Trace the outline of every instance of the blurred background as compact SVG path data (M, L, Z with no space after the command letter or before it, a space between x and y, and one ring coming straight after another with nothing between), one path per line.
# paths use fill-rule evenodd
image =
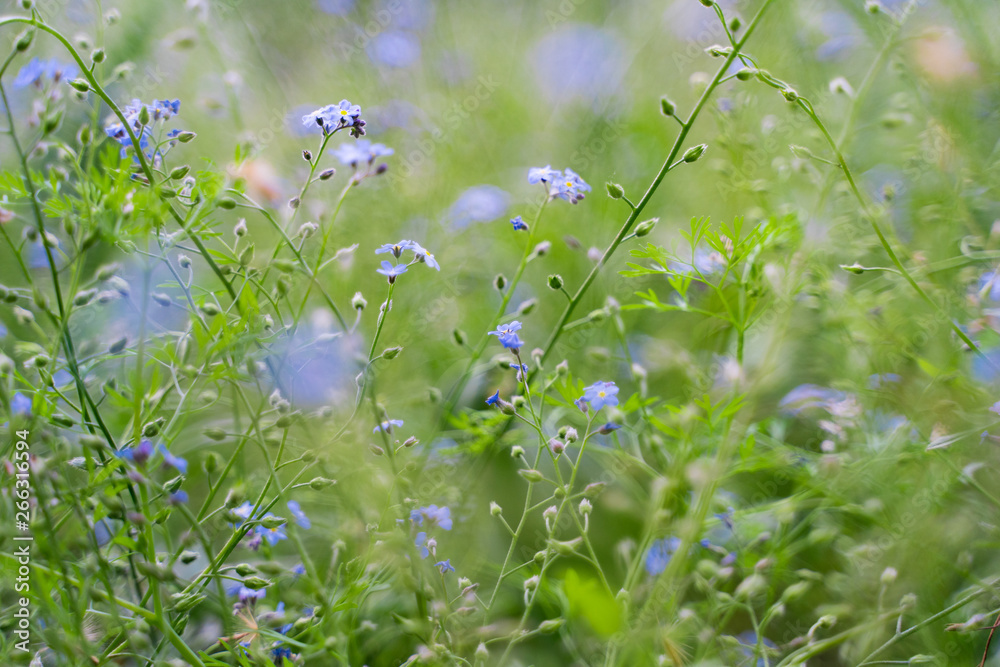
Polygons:
M984 408L994 402L995 371L957 344L947 320L959 321L997 359L992 271L1000 248L997 186L1000 82L999 4L969 0L881 0L879 16L862 0L776 1L745 49L766 69L809 99L840 144L854 175L903 258L948 316L942 317L891 271L844 272L840 265L890 266L814 124L771 87L733 79L717 89L687 140L709 145L702 160L671 172L642 215L661 220L650 235L622 246L577 310L576 318L609 304L621 310L627 337L599 320L573 328L551 357L548 368L567 358L575 378L616 380L626 396L654 397L657 417L670 425L683 422L694 398L748 380L752 419L775 446L770 460L785 476L760 498L760 477L733 478L727 500L746 513L741 542L778 529L785 511L804 527L768 554L787 572L808 568L827 577L827 592L801 604L810 624L825 611L860 617L878 594L880 572L892 564L906 581L893 594L920 590L918 618L945 608L971 579L987 576L996 542L995 508L960 483L956 471L975 461L996 469ZM335 433L352 409L359 355L365 356L386 287L374 251L381 244L412 238L435 253L441 272L415 265L396 285L393 308L379 344L404 346L400 357L378 369L378 399L430 453L427 481L413 480L414 498L452 506L457 530L441 542L467 575L491 580L507 546L506 535L489 522L488 502L517 507L523 494L507 451L525 434L509 433L498 443L456 420L439 430L440 402L464 370L470 353L454 342L457 329L475 346L501 302L493 279L515 272L526 237L512 232L510 217L532 215L542 191L526 179L530 167L571 168L595 188L582 203L547 205L538 235L553 244L549 254L530 264L509 308L537 298L520 334L528 350L541 345L567 302L545 279L558 272L574 293L627 216L627 206L604 195L605 181L619 182L634 202L644 193L677 135L678 124L661 114L659 97L669 96L684 119L720 63L704 50L728 41L714 13L695 0L631 1L216 0L100 2L69 0L38 10L88 51L99 40L109 57L103 71L115 100L180 99L180 113L170 126L197 132L197 142L173 148L171 163L219 173L284 218L309 171L301 151L316 151L322 135L303 125L302 116L345 98L361 106L369 139L393 148L386 173L349 190L335 221L322 284L349 318L355 291L369 302L355 333L315 342L340 328L316 293L289 345L288 398L298 409L319 411L320 434ZM776 235L761 257L762 315L748 334L744 365L734 364L732 329L689 313L648 311L635 293L652 289L667 303L672 290L660 276L622 277L631 251L647 242L688 254L680 231L703 216L720 223L768 224ZM369 415L335 446L298 437L294 450L319 452L340 485L302 503L315 517L307 546L327 561L335 539L362 548L386 473L368 473ZM592 519L612 578L623 578L649 509L651 483L631 469L609 491ZM329 220L352 170L333 157L337 145L355 140L335 135L320 167L337 167L335 178L313 185L297 220ZM831 405L858 395L860 413L824 415L851 422L837 447L855 448L841 460L821 460L832 432L793 403L804 396ZM135 330L140 313L123 305L75 322L80 339L93 350ZM490 346L454 411L481 410L485 396L517 390L512 373L489 364L499 346ZM239 208L212 215L212 229L228 242L244 217L262 269L278 236L263 217ZM376 665L399 664L414 648L404 632L386 631L357 652ZM934 438L975 432L953 462L931 465L920 456ZM528 645L534 664L569 664L571 650L557 641ZM623 443L656 429L667 453L675 440L632 407ZM947 482L905 530L892 533L916 492ZM587 610L606 601L584 595L565 608L590 623L583 635L609 633ZM982 634L956 636L952 664L968 664L983 642ZM62 125L68 138L91 116L88 107L70 102ZM10 97L18 118L32 123L34 93L22 87ZM727 16L751 20L759 0L719 0ZM113 245L101 244L87 263L122 262L129 280L129 260ZM186 316L180 309L152 309L155 327L179 327ZM944 653L939 625L912 650ZM878 547L861 573L851 571L851 553ZM387 616L398 603L389 595L374 600L371 617ZM850 665L855 654L830 652L814 664ZM196 261L194 284L214 290L214 278ZM261 478L251 458L237 469L250 486ZM192 433L223 418L212 412L191 418ZM6 310L0 316L13 338L28 337ZM65 58L51 41L35 45L35 55ZM4 259L0 282L17 283L18 270ZM736 636L750 625L738 616L720 631ZM160 267L152 285L168 285L171 275ZM517 590L510 592L509 616L519 614ZM784 507L782 497L812 498ZM994 491L995 476L977 483Z

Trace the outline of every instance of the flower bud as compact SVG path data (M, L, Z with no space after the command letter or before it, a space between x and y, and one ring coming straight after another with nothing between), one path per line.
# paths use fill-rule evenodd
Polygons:
M511 450L511 456L515 458L523 458L525 453L524 448L516 444Z
M616 200L621 199L624 195L624 191L623 187L619 184L611 182L607 182L606 187L609 197Z
M336 172L336 168L329 168L320 173L319 178L321 181L325 181L329 180L335 176Z
M491 501L490 506L490 512L492 516L500 516L502 512L502 509L500 505L494 501Z
M798 100L799 96L796 90L789 87L785 87L781 92L784 98L789 102L794 102Z
M493 283L495 288L498 290L503 290L507 283L506 278L503 274L498 274L494 279Z
M235 208L237 204L233 198L229 197L221 197L217 202L217 206L222 209L231 210Z
M660 218L652 218L652 219L641 222L636 227L635 233L636 237L644 237L650 233L658 222Z
M558 290L562 288L564 283L562 277L558 274L552 274L548 276L548 286L554 290Z
M86 79L78 78L73 80L69 81L70 86L76 90L82 92L88 92L90 89L90 85Z
M464 346L467 341L467 336L465 332L460 329L455 328L452 333L454 341L460 346Z
M565 624L565 620L561 618L551 619L543 621L538 628L541 633L551 634L557 631Z
M382 353L383 358L390 360L396 358L403 349L401 346L393 346L395 347L386 348Z
M543 474L539 471L534 469L524 469L517 472L526 480L531 483L536 483L542 481L544 478Z
M352 307L362 312L367 305L367 302L364 298L361 292L356 292L351 301Z
M696 161L700 158L707 148L707 144L699 144L688 149L683 155L682 160L687 163L692 163Z
M293 209L293 210L298 208L300 204L300 200L299 197L294 197L289 200L288 204L289 208Z
M197 136L196 133L189 131L182 131L177 137L178 141L182 143L187 143L193 140Z
M666 97L662 97L660 101L660 105L662 114L669 117L674 116L676 111L676 104Z
M321 490L333 485L337 482L335 480L322 477L316 477L309 482L309 486L314 490Z
M304 150L303 149L302 154L303 159L307 162L311 162L312 160L312 155L310 151L308 150Z
M736 78L741 81L746 81L756 76L757 72L755 68L744 67L735 74Z
M533 311L536 306L537 306L538 300L533 298L525 301L520 304L517 309L517 314L521 316L526 315Z

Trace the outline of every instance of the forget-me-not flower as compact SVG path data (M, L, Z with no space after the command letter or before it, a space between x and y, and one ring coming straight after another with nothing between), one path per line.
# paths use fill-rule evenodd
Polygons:
M378 433L380 430L391 434L393 427L401 427L405 423L401 420L395 419L389 419L391 420L384 421L380 424L374 428L373 433Z
M606 405L613 406L617 406L619 402L617 396L619 389L614 382L607 382L599 381L592 385L585 388L582 400L586 402L596 412Z
M450 558L442 561L435 563L435 567L439 568L442 575L450 571L454 573L455 569L450 562Z
M186 459L173 455L162 443L158 444L156 449L163 457L166 464L175 469L182 474L186 474L188 466Z
M272 546L280 541L287 539L287 535L283 524L270 528L263 525L258 525L255 529L255 533L260 536ZM265 519L275 517L272 513L268 512L264 517Z
M510 221L513 227L514 231L524 231L528 230L528 225L524 221L520 215L518 215L511 219Z
M653 542L646 554L645 565L647 572L651 575L655 576L661 574L666 568L672 556L680 546L681 540L675 537L658 539Z
M287 501L287 506L293 517L297 525L305 529L311 528L311 521L302 510L300 504L294 500Z
M331 134L346 128L350 128L352 136L357 138L365 134L365 122L361 117L361 109L359 105L353 105L346 99L335 105L328 105L302 117L303 125L310 127L320 127L325 134Z
M23 88L32 85L41 86L43 79L50 79L55 83L76 77L79 70L75 65L63 63L56 59L42 60L36 57L29 62L20 69L12 84L14 88Z
M381 263L381 268L376 270L377 272L387 277L390 284L394 283L396 277L406 272L408 268L405 264L392 265L389 261L383 260Z

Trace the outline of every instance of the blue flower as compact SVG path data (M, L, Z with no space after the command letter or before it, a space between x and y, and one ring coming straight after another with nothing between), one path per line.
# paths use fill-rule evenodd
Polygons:
M591 191L591 187L586 182L570 169L566 168L561 176L552 182L550 193L550 197L556 197L561 198L573 204L577 203L586 196L582 193Z
M606 435L611 433L623 427L618 424L611 422L607 422L597 430L599 434Z
M351 166L356 168L358 164L365 163L371 164L379 157L386 157L394 154L394 150L380 143L372 144L368 141L360 138L358 141L341 144L334 152L334 154L342 164Z
M34 58L20 69L12 84L14 88L22 88L32 85L41 86L43 79L50 79L57 84L61 80L75 78L79 71L75 65L62 63L56 59L44 60Z
M523 346L523 341L517 336L516 332L520 330L522 325L518 320L505 325L499 325L495 331L488 332L489 335L494 335L498 337L500 343L506 348L516 350Z
M160 120L168 120L173 116L179 114L180 100L155 100L150 104L143 104L139 99L133 99L131 103L121 110L128 124L139 141L141 149L145 151L149 144L149 140L152 135L149 125L141 125L140 120L140 113L144 107L148 110L150 117L150 124ZM124 124L120 123L113 123L105 127L105 134L122 146L121 157L125 156L128 148L132 146L132 142Z
M420 42L416 37L407 32L396 30L390 30L379 34L371 41L366 50L370 60L374 63L399 68L406 67L419 60L421 51Z
M516 364L518 363L510 363L510 368L516 370L516 380L522 383L527 376L528 372L528 368L526 364Z
M505 216L508 210L510 197L508 193L494 185L478 185L469 188L462 193L449 210L448 216L453 227L461 229L466 227L473 222L485 223Z
M241 602L245 602L263 598L266 594L266 588L263 588L256 590L250 588L241 583L237 583L227 587L227 592L228 594L237 596Z
M453 522L450 512L450 508L446 506L439 507L433 504L425 507L412 510L410 517L411 521L416 525L423 525L425 518L430 526L438 526L447 531L451 530L453 526Z
M188 493L182 490L178 490L178 491L171 493L169 497L169 502L174 505L185 503L187 503L189 499Z
M302 117L303 124L307 127L320 127L325 134L331 134L345 128L351 128L352 136L359 137L365 134L365 122L361 117L361 108L357 105L353 105L347 100L342 100L338 105L328 105Z
M598 382L584 389L582 400L588 403L595 412L599 410L606 405L613 406L617 406L619 403L617 396L619 389L614 382Z
M375 250L375 254L392 253L397 258L399 258L405 250L413 250L415 244L411 241L407 240L403 240L395 244L383 244L382 246Z
M734 509L730 506L724 513L715 513L714 516L724 525L730 530L734 530Z
M393 427L401 427L405 423L401 420L393 419L389 419L391 420L384 421L373 429L373 434L378 433L380 430L391 434Z
M297 501L291 500L287 502L287 506L297 524L304 529L307 529L311 528L311 521L301 509L300 505Z
M455 569L450 563L450 558L442 561L435 563L435 567L439 568L442 575L449 571L454 573Z
M645 566L648 573L653 576L661 574L666 568L672 556L677 550L681 543L680 539L675 537L670 537L654 541L647 552L645 562Z
M251 518L254 508L254 504L248 501L245 501L238 507L232 510L232 514L236 515L245 521ZM234 525L242 525L242 522Z
M433 254L428 251L419 244L415 242L411 242L413 250L418 261L422 261L430 267L440 271L440 266Z
M496 393L486 399L486 404L490 406L497 404L500 400L499 390L497 390ZM1000 405L999 401L997 405Z
M32 400L20 392L15 392L12 398L10 407L12 414L16 415L29 416L32 414Z
M514 231L523 231L528 230L528 226L523 220L521 216L516 216L510 220L513 227Z
M405 264L393 265L388 261L384 260L381 263L381 268L376 270L379 273L387 277L390 284L394 283L397 276L406 272L408 267Z
M161 443L158 444L156 449L163 457L166 464L174 468L183 475L187 473L188 463L184 458L176 456L170 453L166 446Z
M268 528L263 525L258 525L255 529L255 534L262 537L271 545L273 545L283 540L287 539L287 535L284 525L279 525L272 528ZM268 512L263 518L265 519L274 517L273 513Z
M427 539L427 534L424 530L416 534L414 543L421 553L422 558L427 558L430 552L426 545Z
M545 167L541 168L534 167L529 169L528 179L529 184L536 184L540 182L549 183L557 179L561 178L561 171L551 169L551 165L546 165Z
M306 570L303 564L300 563L292 568L292 572L297 576L301 576L306 574Z
M143 438L137 446L124 448L114 452L114 456L141 466L152 456L154 449L151 442Z

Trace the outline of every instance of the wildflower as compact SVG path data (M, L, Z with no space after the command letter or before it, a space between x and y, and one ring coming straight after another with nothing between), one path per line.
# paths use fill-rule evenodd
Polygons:
M163 456L165 464L166 464L175 469L182 474L186 474L188 465L187 461L184 458L176 456L170 453L166 446L161 443L157 445L157 451Z
M724 525L730 530L734 530L734 509L730 506L724 513L715 513L714 516Z
M554 180L550 192L550 197L558 197L575 204L585 197L584 192L589 192L591 188L582 178L570 169L566 168L560 178Z
M244 521L250 519L254 509L254 505L250 501L245 501L239 506L232 510L232 514L240 518ZM240 523L234 525L241 525L242 521Z
M992 412L1000 416L1000 401L999 401L995 403L988 409Z
M401 427L405 423L401 420L393 419L389 419L391 420L384 421L373 429L373 434L377 433L381 430L387 433L391 433L393 427Z
M450 564L450 558L442 561L435 563L435 567L439 568L442 575L449 571L454 572L455 568Z
M487 332L491 335L496 335L503 346L508 349L517 350L524 345L516 333L521 329L521 323L518 321L514 321L508 324L498 326L495 331Z
M273 545L283 540L287 539L287 534L283 525L279 525L269 528L263 525L258 525L255 529L255 534L267 541L269 545ZM267 513L263 519L274 517L273 513Z
M419 549L422 558L427 558L429 554L429 550L427 546L427 534L424 530L416 534L414 544Z
M606 423L598 429L598 434L606 435L611 433L623 427L618 424L611 422Z
M351 128L351 133L355 138L365 135L365 121L361 119L361 108L357 105L353 105L346 99L337 104L325 106L307 115L302 118L303 124L307 127L319 126L325 134L331 134L346 128Z
M487 405L491 406L495 405L500 401L499 390L497 390L494 394L489 397L485 401ZM1000 405L999 401L998 404L993 407Z
M153 453L153 447L151 442L143 438L137 446L121 449L113 454L119 458L141 466L146 462Z
M51 79L55 84L62 80L68 80L76 77L79 71L73 64L65 64L55 59L43 60L34 57L30 62L23 66L19 71L13 82L13 88L22 88L32 85L41 87L43 79Z
M12 414L17 415L30 416L32 412L32 400L19 392L15 392L12 398L10 407Z
M517 216L509 220L513 226L514 231L524 231L528 230L528 226L523 220L521 216Z
M425 518L428 522L429 526L438 526L447 531L451 530L453 526L453 521L450 514L450 508L446 506L429 505L429 506L412 510L410 516L411 522L417 525L423 525Z
M188 493L182 490L179 490L174 492L169 495L169 500L170 504L175 505L187 503L189 499Z
M357 168L358 165L363 163L372 164L379 157L386 157L393 154L394 150L380 143L372 144L366 140L360 140L343 144L334 151L334 154L342 164Z
M152 135L148 125L160 120L168 120L173 116L179 114L180 100L153 100L152 104L143 104L139 99L135 99L122 110L128 125L139 140L140 148L145 151L149 144L149 139ZM127 149L133 144L124 124L120 123L112 123L105 127L105 132L109 138L113 139L122 146L121 153L122 158L126 155ZM144 109L149 117L147 123L141 122Z
M398 259L405 250L415 250L415 246L414 242L406 240L402 240L395 244L383 244L382 246L375 250L375 254L391 253Z
M487 222L503 217L507 212L510 198L509 194L496 186L488 185L478 185L471 187L464 191L450 208L448 216L452 227L459 229L467 227L472 222Z
M579 399L589 404L596 412L606 405L613 406L617 406L619 402L617 396L619 390L614 382L598 382L584 389L584 395Z
M252 601L263 598L266 594L266 588L262 588L258 590L252 589L241 583L237 583L227 588L227 592L228 594L237 596L241 602L245 602Z
M653 542L646 554L645 565L647 572L651 575L655 576L661 574L666 568L672 556L680 546L681 542L679 538L673 537L659 539Z
M305 529L311 528L311 521L301 509L300 505L297 501L291 500L286 504L293 517L297 525Z
M528 370L528 366L525 364L510 363L510 368L515 369L516 371L516 380L522 383L527 376Z
M540 182L549 183L561 177L561 171L551 169L551 165L547 165L542 168L529 168L528 179L529 184L536 184Z
M422 261L430 267L440 271L440 266L433 254L428 251L418 243L414 242L410 242L412 245L412 249L414 252L418 261Z
M381 268L376 270L379 273L387 277L390 284L394 283L397 276L406 272L408 267L405 264L393 265L387 260L383 260L381 263Z

